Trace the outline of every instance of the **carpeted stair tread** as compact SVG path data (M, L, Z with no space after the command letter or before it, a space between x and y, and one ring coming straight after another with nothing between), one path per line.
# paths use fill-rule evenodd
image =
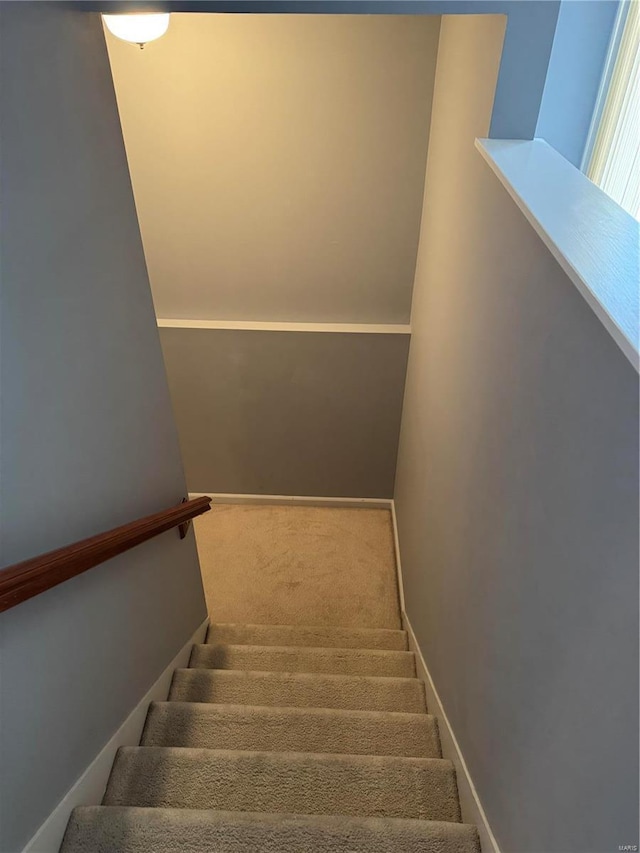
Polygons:
M190 669L176 669L172 682L169 699L175 701L293 707L333 708L348 710L367 710L424 713L426 709L423 683L414 678L371 677L300 673L229 670Z
M213 644L236 644L270 646L286 646L329 647L371 649L382 649L404 651L408 649L407 634L404 630L357 628L338 628L323 626L256 625L233 623L219 623L210 625L207 636L206 642Z
M118 751L103 801L103 805L190 808L359 816L395 817L460 822L460 813L455 775L452 763L443 759L408 758L286 752L282 753L158 747L122 747Z
M237 750L360 754L440 758L441 754L436 718L425 714L417 714L306 708L260 707L241 705L223 705L180 702L154 702L150 707L141 742L142 746L169 746Z
M416 677L414 652L370 649L318 648L291 646L287 647L214 644L200 644L193 647L190 666L196 668L232 669L275 672L279 671L292 672L341 674L405 677Z
M71 816L61 853L190 853L347 853L481 853L476 828L465 824L398 819L356 818L328 815L319 816L178 809L130 808L91 806L76 808Z

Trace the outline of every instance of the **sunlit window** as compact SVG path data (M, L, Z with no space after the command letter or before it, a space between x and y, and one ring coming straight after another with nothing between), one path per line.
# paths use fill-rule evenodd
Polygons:
M599 106L596 111L591 149L588 153L586 173L590 179L600 187L636 219L640 218L640 0L629 0L622 4L617 27L613 38L611 54L603 83Z

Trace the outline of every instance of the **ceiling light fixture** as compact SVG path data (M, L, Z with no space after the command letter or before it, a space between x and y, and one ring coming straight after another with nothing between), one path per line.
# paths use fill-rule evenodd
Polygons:
M146 43L156 40L165 34L169 25L170 13L146 14L106 14L102 16L107 29L118 38L139 45L142 49Z

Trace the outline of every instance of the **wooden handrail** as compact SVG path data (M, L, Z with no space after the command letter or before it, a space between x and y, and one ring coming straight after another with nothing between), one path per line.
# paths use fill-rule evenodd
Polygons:
M172 528L179 526L181 537L185 535L187 527L191 519L210 510L211 498L205 496L185 501L180 504L91 537L13 565L0 569L0 613L43 592Z

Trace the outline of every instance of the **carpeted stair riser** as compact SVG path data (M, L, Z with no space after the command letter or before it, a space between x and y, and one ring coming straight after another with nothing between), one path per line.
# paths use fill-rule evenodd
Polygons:
M442 759L429 759L301 753L242 752L179 748L141 747L124 747L118 751L103 801L103 805L168 807L315 814L337 814L368 817L394 817L460 822L460 814L454 768L451 763Z
M336 628L319 626L245 625L233 623L210 624L206 642L213 644L236 644L267 646L289 646L327 648L331 647L406 651L408 647L407 635L405 631L386 629L374 629Z
M94 806L75 808L65 838L64 853L193 853L361 853L481 853L476 828L462 824L395 819L351 818L329 815L318 816L250 813L179 809L110 808Z
M436 719L430 715L363 711L348 711L325 709L262 707L169 702L154 702L150 707L141 742L142 746L167 746L238 750L359 754L435 758L441 757Z
M415 677L415 658L413 652L380 650L356 649L229 645L201 644L193 647L190 664L194 668L228 669L277 672L317 673L401 677Z
M397 711L411 713L424 713L426 709L423 683L416 679L402 678L328 675L197 669L179 669L174 673L169 699L173 701L199 702L269 706L330 708L353 710Z

